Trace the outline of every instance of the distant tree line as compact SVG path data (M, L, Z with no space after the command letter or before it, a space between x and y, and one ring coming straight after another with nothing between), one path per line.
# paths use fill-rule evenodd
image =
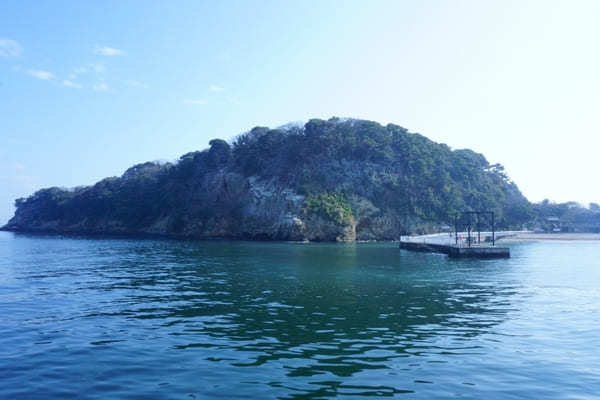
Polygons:
M538 229L544 231L579 232L589 232L600 233L600 205L596 203L591 203L586 207L576 202L572 202L557 203L546 199L541 202L533 204L534 218L531 225L532 229Z

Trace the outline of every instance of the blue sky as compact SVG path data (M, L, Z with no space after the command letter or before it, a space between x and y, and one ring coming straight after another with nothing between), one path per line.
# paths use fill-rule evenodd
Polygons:
M292 121L341 116L395 123L455 148L468 147L501 164L532 202L548 198L558 201L600 202L600 187L597 183L600 123L600 54L598 50L600 1L316 1L23 1L3 0L0 7L0 224L13 215L12 201L43 187L88 185L108 176L120 175L132 164L157 159L172 160L189 151L205 148L212 137L228 139L256 125L273 127Z

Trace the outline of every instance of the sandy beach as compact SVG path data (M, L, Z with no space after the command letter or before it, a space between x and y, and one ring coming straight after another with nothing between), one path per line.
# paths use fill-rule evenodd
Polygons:
M523 232L519 232L512 236L501 239L503 241L595 241L600 240L600 233L545 233Z

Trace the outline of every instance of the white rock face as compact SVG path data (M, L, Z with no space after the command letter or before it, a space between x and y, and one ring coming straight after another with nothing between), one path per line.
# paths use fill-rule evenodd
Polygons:
M242 210L244 231L249 235L285 238L291 240L297 240L301 239L303 223L301 217L304 196L299 195L289 188L283 188L274 182L270 181L262 181L253 176L248 179L249 185L248 202L244 205Z

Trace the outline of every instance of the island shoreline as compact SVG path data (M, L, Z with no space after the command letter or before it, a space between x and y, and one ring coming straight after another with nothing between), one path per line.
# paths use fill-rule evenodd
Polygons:
M19 235L44 237L42 236L55 237L59 236L70 238L95 239L119 239L142 240L163 240L216 242L221 241L294 243L305 244L316 243L356 244L363 243L396 243L402 239L363 240L343 241L287 240L262 238L226 236L205 237L183 236L153 233L119 233L113 232L109 233L89 232L82 231L76 232L60 232L56 231L12 229L2 226L0 232L9 232ZM581 241L588 241L593 242L600 241L600 233L571 232L567 233L541 233L529 231L498 231L496 242L508 243L531 242L551 242L564 241L568 242ZM442 237L450 236L450 233L434 233L434 234L403 236L401 238L408 238L412 241L434 241ZM459 235L466 236L466 232L463 232Z

